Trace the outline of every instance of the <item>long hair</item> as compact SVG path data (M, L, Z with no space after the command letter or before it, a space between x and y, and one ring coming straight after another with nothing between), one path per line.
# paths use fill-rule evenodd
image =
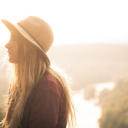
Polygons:
M20 126L20 122L23 116L24 108L28 98L32 91L34 87L45 72L49 73L52 76L59 81L61 85L64 92L64 94L66 98L67 121L68 127L71 128L69 127L75 128L76 124L75 108L71 94L71 90L69 84L68 77L67 77L55 69L44 59L43 55L40 50L27 40L19 33L18 34L18 45L19 49L18 58L18 63L14 63L13 66L13 76L10 82L9 90L8 91L7 102L6 113L5 117L2 121L1 124L7 128L18 128L16 127Z

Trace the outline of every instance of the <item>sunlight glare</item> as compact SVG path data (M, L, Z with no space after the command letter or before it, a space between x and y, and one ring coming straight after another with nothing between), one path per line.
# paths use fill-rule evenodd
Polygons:
M126 0L109 0L105 1L101 0L67 0L63 1L57 0L52 1L52 0L43 1L39 0L35 1L31 0L24 0L20 1L14 0L9 1L5 0L4 1L0 1L0 19L5 19L13 21L15 23L28 16L32 15L37 16L47 21L51 26L53 30L55 38L54 43L55 44L66 44L87 43L110 43L123 43L123 42L127 43L128 41L128 21L127 14L128 10L127 5L128 7L128 1ZM0 44L4 44L6 36L2 36L0 39ZM2 34L4 30L3 26L2 28L2 23L0 23L0 34Z

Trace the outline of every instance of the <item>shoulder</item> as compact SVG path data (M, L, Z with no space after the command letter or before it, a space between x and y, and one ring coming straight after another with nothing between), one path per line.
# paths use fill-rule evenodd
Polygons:
M63 93L61 85L58 80L57 80L52 76L49 74L45 73L40 79L36 85L35 86L34 90L35 94L37 92L42 92L43 93L45 91L52 91L50 92L54 93L59 96L60 99L62 94Z

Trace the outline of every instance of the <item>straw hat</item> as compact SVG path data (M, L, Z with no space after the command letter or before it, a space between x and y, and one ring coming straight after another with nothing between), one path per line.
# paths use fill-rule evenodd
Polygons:
M1 20L3 24L7 27L10 32L11 32L12 29L15 28L19 31L21 35L23 35L26 39L32 43L41 50L48 64L49 62L50 64L50 61L47 55L46 54L46 53L49 49L53 43L54 38L52 30L48 23L43 20L40 18L34 16L30 16L20 21L16 24L11 23L8 21L4 19Z

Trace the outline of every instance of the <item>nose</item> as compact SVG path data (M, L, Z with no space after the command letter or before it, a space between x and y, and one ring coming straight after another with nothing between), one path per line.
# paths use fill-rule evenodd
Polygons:
M5 48L10 49L10 42L9 42L5 44Z

